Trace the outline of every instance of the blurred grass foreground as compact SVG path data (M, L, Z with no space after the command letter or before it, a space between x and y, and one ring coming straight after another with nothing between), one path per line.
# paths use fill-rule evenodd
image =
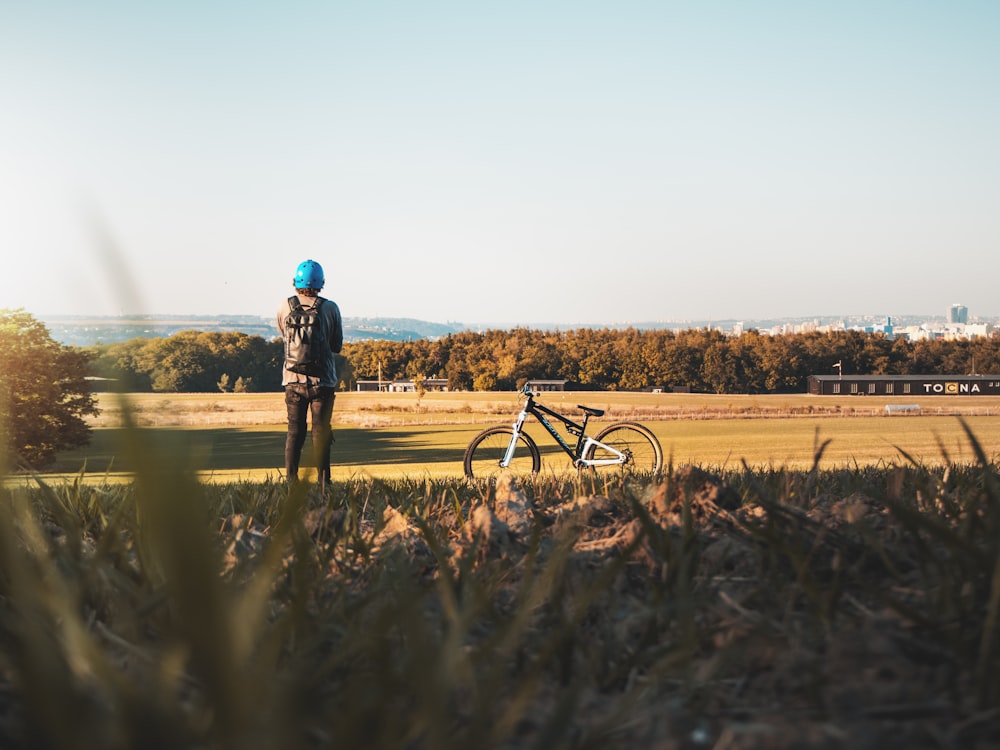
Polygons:
M308 486L290 495L280 481L201 485L180 448L157 444L155 432L132 426L127 441L135 480L114 486L78 481L3 489L0 539L0 748L576 748L985 747L1000 744L1000 486L995 466L968 432L978 464L925 467L913 461L873 468L799 471L742 468L715 474L691 467L673 467L661 478L539 477L520 486L504 478L494 487L452 479L335 482L324 497Z

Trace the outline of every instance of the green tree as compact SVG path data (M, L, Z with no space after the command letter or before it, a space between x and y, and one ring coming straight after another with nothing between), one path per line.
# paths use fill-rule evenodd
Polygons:
M82 446L89 442L90 428L83 418L99 413L85 378L90 357L81 350L62 345L53 340L46 326L22 309L13 310L3 309L0 313L0 428L4 437L5 448L33 466L40 467L52 462L57 451Z
M253 383L253 390L262 391L279 390L281 378L282 342L278 338L268 342L260 336L234 332L209 332L183 331L166 338L137 338L123 343L93 347L88 350L93 356L95 373L118 381L124 391L147 391L210 392L216 390L230 390L234 377Z
M149 343L149 339L139 337L123 342L92 346L85 350L92 359L92 369L96 375L116 381L120 390L124 392L149 392L153 389L149 374L139 366L139 360L142 350Z

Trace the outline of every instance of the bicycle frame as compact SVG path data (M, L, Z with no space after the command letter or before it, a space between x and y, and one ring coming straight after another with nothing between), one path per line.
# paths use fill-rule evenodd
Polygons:
M627 458L625 454L586 435L586 426L591 415L598 416L603 413L580 405L584 412L583 424L579 424L571 419L543 405L535 402L535 393L526 388L522 391L526 396L526 400L512 428L513 434L504 457L500 463L501 469L509 466L524 424L529 414L535 417L563 450L572 460L575 467L585 467L615 465L626 463ZM573 448L546 417L554 418L563 424L568 432L578 440ZM614 455L608 458L594 459L584 458L592 446L598 446Z

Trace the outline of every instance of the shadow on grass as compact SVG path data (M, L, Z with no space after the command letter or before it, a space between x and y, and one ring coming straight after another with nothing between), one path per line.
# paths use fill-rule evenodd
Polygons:
M198 469L263 469L283 467L284 432L251 430L236 428L221 428L189 430L181 428L144 429L144 435L158 451L169 451L174 459L183 458ZM109 428L93 430L91 443L84 448L60 454L55 464L46 467L46 471L56 473L77 473L85 464L88 474L107 472L130 472L136 470L125 458L124 441L127 435L125 429Z
M460 464L467 445L480 428L465 426L425 426L402 428L364 428L335 426L331 458L335 465L356 467L410 464L417 470L420 466L448 463ZM146 431L157 451L169 451L174 458L183 458L199 470L235 470L284 469L285 429L277 426L271 429L248 429L231 427L198 429L158 428ZM93 431L90 445L80 449L61 453L54 464L46 468L46 473L77 474L85 465L88 474L130 472L136 469L126 461L123 442L127 436L123 429L107 428ZM312 465L311 436L307 435L302 458L302 466ZM561 453L554 445L539 445L544 457L558 460Z
M413 427L415 428L369 430L344 428L335 430L335 442L333 452L335 462L342 465L431 464L462 461L466 447L473 437L481 429L428 427ZM556 454L563 455L556 445L539 445L542 456L556 458Z
M397 465L413 465L415 471L424 466L449 463L460 465L467 445L481 426L424 426L401 428L361 428L335 425L331 457L334 465L354 467ZM276 426L270 429L249 429L232 427L195 429L159 428L148 430L148 436L158 451L169 451L174 458L182 458L201 471L257 470L284 470L285 428ZM85 466L88 474L130 472L136 469L126 461L123 443L126 433L121 428L95 429L89 446L60 454L56 463L46 469L46 473L77 473ZM548 441L538 445L545 463L555 465L566 457L555 444ZM303 467L312 465L311 436L307 436L302 458Z

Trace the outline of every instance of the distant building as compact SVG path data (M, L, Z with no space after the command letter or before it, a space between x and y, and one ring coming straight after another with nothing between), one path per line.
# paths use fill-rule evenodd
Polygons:
M567 390L568 380L547 380L536 379L529 380L526 384L530 389L537 392L560 391Z
M891 339L895 338L894 329L892 322L891 317L887 317L884 324L865 326L862 330L866 333L872 334L876 333L880 333Z
M948 309L947 320L948 324L964 324L968 323L968 310L967 306L960 304L954 304Z
M355 384L356 390L360 392L414 392L418 390L416 381L411 379L390 381L384 380L358 380ZM423 389L427 391L448 391L448 383L447 379L427 378L422 381Z
M387 391L391 381L381 380L357 380L355 383L356 390L360 392L382 392Z
M812 395L934 396L954 396L1000 395L1000 375L809 375L808 380L808 392Z
M415 392L420 389L418 387L418 382L412 379L407 379L393 381L387 389L391 392ZM423 391L448 391L448 379L426 378L422 382Z

